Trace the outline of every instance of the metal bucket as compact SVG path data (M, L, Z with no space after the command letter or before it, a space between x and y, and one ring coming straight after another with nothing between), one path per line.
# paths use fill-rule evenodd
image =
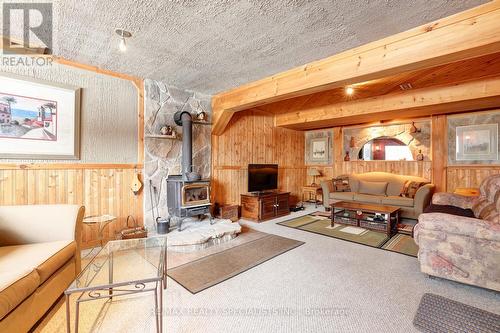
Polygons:
M156 219L156 225L157 233L160 234L166 234L169 232L170 226L170 218L166 218L158 217Z

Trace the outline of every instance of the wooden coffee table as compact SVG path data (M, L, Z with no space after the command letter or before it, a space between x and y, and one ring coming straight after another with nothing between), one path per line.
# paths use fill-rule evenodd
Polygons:
M374 204L369 204L353 202L342 201L331 204L332 211L331 226L333 227L335 223L354 226L385 233L389 236L395 231L400 219L400 209L399 207Z

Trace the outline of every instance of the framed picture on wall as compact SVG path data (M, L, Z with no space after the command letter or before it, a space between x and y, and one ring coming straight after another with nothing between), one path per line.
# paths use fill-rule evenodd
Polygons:
M328 149L329 151L329 138L327 137L321 137L323 138L319 138L311 139L310 142L311 147L310 148L310 160L316 162L328 162L329 158Z
M476 161L487 160L498 160L498 123L493 124L486 124L478 125L460 126L456 127L456 160Z
M0 73L0 158L25 159L79 159L79 152L80 88L13 75Z

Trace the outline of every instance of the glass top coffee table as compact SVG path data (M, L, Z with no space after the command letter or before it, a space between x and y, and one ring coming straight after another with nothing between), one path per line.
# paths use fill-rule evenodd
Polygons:
M157 332L162 332L162 304L163 290L165 286L166 258L166 237L152 237L150 238L111 241L107 243L81 272L65 292L66 301L67 333L71 332L70 317L70 294L80 293L76 300L75 309L75 332L78 332L79 308L81 302L96 300L107 298L111 300L115 297L153 291L155 303L156 324Z

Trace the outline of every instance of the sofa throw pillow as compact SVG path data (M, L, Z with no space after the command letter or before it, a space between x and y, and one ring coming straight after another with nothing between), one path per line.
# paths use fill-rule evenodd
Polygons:
M477 197L472 207L472 209L476 218L479 218L481 214L482 210L490 204L486 198L484 197Z
M414 198L419 188L427 184L429 184L429 182L419 182L408 180L406 180L401 191L400 196L403 197L410 198Z
M335 178L333 178L333 183L335 191L336 192L349 192L351 191L349 181L349 176L347 175L342 175Z
M496 206L494 203L491 203L484 207L479 214L478 218L481 219L487 220L491 220L493 216L495 216L496 213L497 215Z
M472 207L472 211L473 211L476 218L498 223L500 224L500 213L497 209L497 205L490 203L487 199L483 197L477 198L475 203Z
M359 183L359 188L358 192L362 194L377 195L381 195L386 196L386 191L388 183L386 182L372 182L360 180Z
M495 223L500 225L500 213L496 211L493 211L492 213L485 217L486 222L487 221L491 221L489 222Z

